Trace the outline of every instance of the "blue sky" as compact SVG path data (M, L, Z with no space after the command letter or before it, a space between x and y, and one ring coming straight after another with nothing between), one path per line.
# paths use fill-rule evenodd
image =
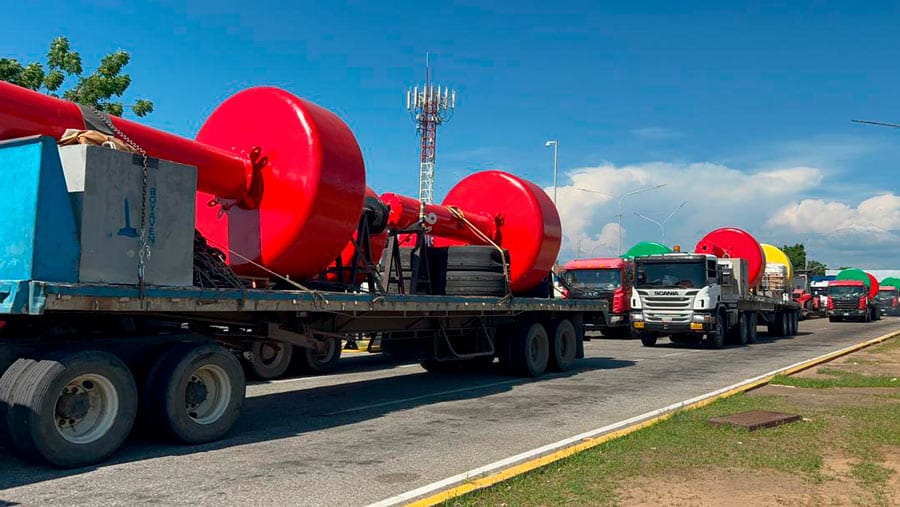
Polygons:
M555 2L291 2L251 2L39 2L7 2L0 46L0 55L27 61L42 59L51 38L65 34L89 65L119 47L132 53L130 97L152 98L157 108L144 122L191 138L218 103L244 87L266 84L282 87L338 113L355 131L366 159L371 187L415 195L417 184L416 134L405 107L405 88L423 80L425 52L429 50L437 79L459 90L457 115L439 131L436 194L440 197L458 180L477 169L506 169L548 187L552 184L552 151L544 146L546 139L560 139L560 205L566 237L561 257L614 254L618 249L617 197L646 185L665 184L663 188L627 199L623 207L624 249L642 239L660 240L659 227L635 215L635 211L660 220L683 201L689 201L666 225L666 240L692 246L706 230L727 225L745 226L761 240L777 244L794 240L808 242L812 256L833 265L900 267L900 199L894 162L900 158L900 131L852 124L852 117L900 121L899 4L892 2Z

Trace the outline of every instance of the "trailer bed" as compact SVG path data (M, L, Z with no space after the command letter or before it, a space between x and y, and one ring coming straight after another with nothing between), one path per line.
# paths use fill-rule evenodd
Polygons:
M507 314L535 311L582 312L602 311L604 305L600 301L511 297L404 295L400 294L375 295L366 293L343 293L312 290L216 289L189 287L146 287L142 291L136 286L96 284L77 284L34 281L0 282L0 314L39 315L51 312L200 313L231 312L332 312L355 315L376 312L428 313Z

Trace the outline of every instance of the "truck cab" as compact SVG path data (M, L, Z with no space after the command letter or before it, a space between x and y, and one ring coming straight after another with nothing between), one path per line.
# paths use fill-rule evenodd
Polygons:
M571 299L596 299L606 301L609 309L604 317L585 324L588 329L592 328L600 330L605 336L622 337L629 335L629 317L634 268L633 261L618 258L574 259L565 264L561 276L564 286L564 297Z
M722 262L714 255L690 253L673 253L647 256L635 258L635 286L631 301L631 319L633 332L644 341L655 341L656 337L663 335L671 335L674 341L687 341L693 333L694 339L714 329L720 303L726 294L737 293L732 265Z
M900 315L900 301L898 297L898 288L893 286L881 286L876 297L880 307L881 314L884 315L896 316Z
M810 292L813 298L812 301L812 312L820 316L827 316L828 290L829 280L820 280L810 282Z
M881 315L875 298L869 299L868 294L869 288L860 280L834 280L828 282L827 297L827 314L831 322L846 320L856 320L866 322L877 319Z

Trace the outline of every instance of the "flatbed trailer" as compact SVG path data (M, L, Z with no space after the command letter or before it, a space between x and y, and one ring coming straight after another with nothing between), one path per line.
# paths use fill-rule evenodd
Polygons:
M28 458L70 468L98 462L115 452L136 421L184 443L201 443L221 438L237 420L245 390L245 377L236 355L249 351L255 342L284 343L321 353L331 342L362 334L379 336L382 348L399 359L418 361L429 371L459 372L494 361L496 357L511 374L537 378L546 371L567 371L583 353L583 323L606 308L595 301L510 297L443 296L325 292L314 290L221 289L61 283L34 281L0 281L0 372L0 435L6 445Z

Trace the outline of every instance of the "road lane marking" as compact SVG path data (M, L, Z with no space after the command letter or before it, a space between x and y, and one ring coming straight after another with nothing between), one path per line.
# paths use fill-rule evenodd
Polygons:
M898 336L900 331L894 331L873 339L760 375L708 393L565 439L441 480L372 504L368 507L388 507L408 502L407 507L420 507L431 506L498 483L524 473L650 426L669 418L679 411L700 408L721 399L765 385L778 374L790 375Z
M518 383L523 383L526 379L519 378L510 380L451 390L427 394L419 396L361 406L334 412L323 414L325 416L332 416L345 414L393 405L406 403L412 401L458 393L509 384Z

